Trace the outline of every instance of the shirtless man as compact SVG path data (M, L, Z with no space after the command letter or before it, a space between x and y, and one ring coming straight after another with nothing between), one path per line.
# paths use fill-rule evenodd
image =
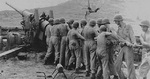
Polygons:
M149 73L150 67L150 62L149 61L150 57L149 59L150 49L150 31L148 30L150 26L150 25L149 21L145 20L143 21L142 21L140 25L143 31L143 33L141 35L140 39L143 47L142 56L142 62L139 68L139 72L141 77L143 77L143 79L147 79L147 76L146 78L148 71Z

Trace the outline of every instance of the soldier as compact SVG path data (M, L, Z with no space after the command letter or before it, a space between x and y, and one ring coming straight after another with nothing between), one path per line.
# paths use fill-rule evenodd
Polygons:
M54 22L53 18L49 18L49 20L48 20L50 25L53 26L54 24Z
M68 67L69 59L71 55L70 53L69 46L69 42L67 42L66 44L66 48L65 61L65 65L67 69ZM70 30L72 29L72 25L74 22L73 18L72 20L71 18L67 23L68 26Z
M81 26L79 30L80 35L82 33L84 28L87 24L86 20L81 20L80 25Z
M107 46L108 48L107 44L107 40L106 40L108 36L115 37L113 38L117 39L112 33L108 32L107 31L107 27L103 25L100 27L100 29L101 33L98 35L97 40L97 50L96 51L99 63L102 63L103 77L103 79L110 79L110 72L109 74L110 70L111 67L109 65L109 57L110 59L109 54L111 52L108 53L107 49L108 51ZM101 75L101 67L99 67L97 74L97 79L102 78Z
M143 79L147 79L147 76L146 78L148 71L149 73L150 67L149 57L150 51L150 31L148 30L150 26L150 25L149 21L145 20L143 21L142 21L140 25L143 31L143 32L140 37L141 42L143 47L142 56L142 62L139 68L139 72L141 77L143 77Z
M98 19L97 21L97 25L96 29L98 32L99 34L100 32L100 26L104 24L102 24L102 19Z
M114 75L114 79L118 79L117 73L115 69L114 62L114 58L115 50L114 50L117 44L118 40L119 39L116 39L117 38L116 33L113 28L113 27L110 26L110 22L109 19L104 19L103 18L102 23L106 28L106 31L112 34L111 35L111 36L106 36L108 37L106 38L107 46L107 51L109 59L108 61L108 65L110 73L110 75ZM113 36L112 38L112 35L114 35ZM115 39L114 38L115 36Z
M69 67L71 67L71 65L75 59L76 57L76 67L75 71L78 72L80 66L81 60L80 58L81 56L80 57L81 53L79 51L79 39L85 40L83 36L78 32L77 28L79 27L79 23L78 22L74 22L73 25L73 29L69 31L67 36L69 41L69 49L71 53L71 57L69 61Z
M83 35L85 38L86 39L84 43L84 51L86 63L86 76L90 76L90 69L91 71L91 78L94 79L95 78L96 68L95 66L96 62L95 64L96 56L96 40L95 42L94 38L97 37L98 33L97 32L94 28L95 24L96 26L96 21L95 20L91 20L88 26L85 27L83 31Z
M135 70L135 68L133 64L133 56L134 58L133 53L133 48L129 46L133 46L131 45L135 46L136 44L134 33L132 28L131 25L127 25L127 24L123 22L123 17L120 15L116 15L114 18L114 22L118 25L118 29L117 33L119 40L120 41L121 41L127 45L123 46L117 58L115 63L116 67L116 69L117 73L120 78L121 79L125 79L125 77L122 71L121 70L122 62L123 58L124 58L127 65L128 74L128 78L131 79L136 79Z
M53 18L50 18L49 20L49 24L46 28L45 32L46 40L47 45L50 45L48 44L50 39L51 33L50 34L51 30L51 29L53 25Z
M85 20L81 20L81 24L80 22L81 26L81 28L84 29L84 28L87 24L87 21Z
M54 64L57 64L58 63L59 53L60 37L60 31L58 23L59 25L59 19L56 19L54 22L54 24L51 29L51 35L50 40L48 44L49 44L48 50L44 59L45 62L49 56L53 54L51 53L54 53L55 50L55 57Z
M65 56L66 44L66 40L67 34L69 30L69 28L65 23L65 19L63 18L61 18L60 21L61 22L60 27L61 40L60 53L60 58L59 63L63 65L64 66L65 66L65 62L64 64L65 60Z
M72 29L72 25L74 22L73 18L72 20L71 18L67 23L70 29Z
M83 40L80 40L80 47L81 59L81 64L82 62L81 68L85 68L85 56L83 52L84 42ZM80 24L81 28L80 27L79 32L82 36L83 34L83 30L87 24L86 20L81 20Z

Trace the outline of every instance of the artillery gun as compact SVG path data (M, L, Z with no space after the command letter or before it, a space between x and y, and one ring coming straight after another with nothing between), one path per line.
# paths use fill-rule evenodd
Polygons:
M12 8L16 11L22 16L23 20L23 21L20 22L23 28L24 33L25 31L24 41L25 44L29 44L31 47L39 49L39 48L43 50L47 49L46 48L46 45L45 32L46 27L49 26L49 22L46 20L42 20L40 19L38 9L35 9L34 13L32 13L26 10L20 10L14 7L6 2L6 4ZM50 18L53 18L53 12L54 11L50 10Z

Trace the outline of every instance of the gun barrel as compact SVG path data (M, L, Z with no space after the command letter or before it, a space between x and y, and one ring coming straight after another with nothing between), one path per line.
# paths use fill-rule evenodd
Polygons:
M23 16L22 11L13 7L13 6L6 2L7 5L12 8L16 11Z

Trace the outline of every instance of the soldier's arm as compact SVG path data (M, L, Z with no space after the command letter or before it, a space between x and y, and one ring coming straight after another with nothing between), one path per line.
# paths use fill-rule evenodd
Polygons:
M144 38L142 33L140 36L140 40L142 44L144 43L144 39L142 38Z
M128 25L129 31L129 35L130 37L129 38L131 39L131 43L136 44L136 40L134 34L133 27L132 29L131 25Z
M50 37L49 34L50 36L49 28L50 27L46 27L45 34L45 36L49 38Z
M114 28L110 27L112 35L111 33L111 35L114 39L118 40L120 40L118 39L123 40L122 38L117 35L117 33Z
M97 30L94 30L95 34L95 36L96 38L99 34Z
M118 37L114 34L109 32L105 32L105 36L108 37L106 36L110 36L116 40L118 40Z
M68 26L67 24L65 25L68 31L70 30L69 24Z
M76 32L77 37L83 40L85 40L85 39L80 33Z
M48 33L47 31L47 28L46 26L45 35L46 37Z
M70 30L67 35L66 39L67 45L69 42L69 36Z
M145 42L142 34L140 37L140 40L143 46L146 47L150 48L150 43Z

